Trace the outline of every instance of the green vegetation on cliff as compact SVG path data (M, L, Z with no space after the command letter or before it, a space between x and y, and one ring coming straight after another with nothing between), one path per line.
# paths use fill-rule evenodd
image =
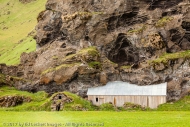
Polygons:
M175 18L172 17L166 16L164 17L157 21L159 22L156 23L156 27L163 27L164 26L172 20Z
M73 59L76 59L76 61L79 60L79 62L82 58L82 60L88 62L88 59L91 59L92 57L92 59L97 56L99 56L99 53L97 49L95 49L97 48L93 46L91 47L86 48L79 50L76 54L72 54L65 57L62 61L64 62L69 61Z
M130 69L132 67L130 66L121 66L120 69Z
M89 62L88 65L93 68L97 68L95 69L101 68L101 63L96 61L92 62Z
M78 66L82 63L74 63L70 64L62 64L54 68L49 68L41 73L41 75L44 75L51 72L59 70L63 68L66 68L76 66Z
M36 0L29 3L24 4L20 2L18 1L20 0L0 0L0 10L1 8L0 17L0 63L5 63L9 65L12 65L19 64L21 52L28 52L35 51L36 47L36 43L31 34L32 33L34 33L34 30L37 23L37 19L36 19L40 11L44 10L45 6L46 0Z
M44 75L51 72L59 70L63 68L73 67L76 66L80 66L81 63L84 62L88 63L89 66L93 68L101 68L101 63L97 61L94 61L94 59L98 59L95 57L99 57L99 53L97 49L95 48L97 47L87 47L89 48L85 48L80 50L75 54L73 54L69 55L62 59L62 64L58 66L49 68L41 73L43 75ZM53 58L55 59L56 58L57 60L57 57L54 56Z
M190 58L190 50L186 50L188 51L184 51L173 53L166 53L159 57L159 58L149 61L150 64L165 63L166 63L170 60L173 60L181 58Z
M133 29L128 31L127 34L131 34L134 33L138 34L143 32L146 28L146 25L143 25L141 28L137 29Z

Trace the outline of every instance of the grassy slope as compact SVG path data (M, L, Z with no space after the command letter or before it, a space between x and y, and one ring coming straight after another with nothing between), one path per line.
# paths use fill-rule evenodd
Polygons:
M0 15L0 63L5 63L9 65L14 64L18 64L20 55L23 52L29 52L34 51L36 47L35 41L32 37L28 36L27 38L28 33L29 33L34 30L35 27L37 23L36 19L39 12L45 9L45 4L47 0L37 0L33 2L27 4L23 4L18 1L20 0L0 0L0 10L1 8ZM20 40L24 40L23 41L19 43ZM10 14L6 13L10 12Z
M157 110L160 111L190 111L190 96L186 96L184 97L178 101L164 104L160 105Z
M93 123L91 124L103 123L103 127L188 127L190 124L190 112L87 112L83 111L85 112L0 112L1 116L3 116L0 120L0 127L4 127L6 126L2 124L15 123L25 123L29 122L34 123L55 123L60 124L62 125L57 127L62 127L67 126L64 124L71 123L70 127L71 126L74 127L74 124L81 123L85 125L83 126L77 126L80 127L87 127L86 123ZM15 127L19 127L18 125L16 126L15 124ZM75 127L77 127L76 124Z

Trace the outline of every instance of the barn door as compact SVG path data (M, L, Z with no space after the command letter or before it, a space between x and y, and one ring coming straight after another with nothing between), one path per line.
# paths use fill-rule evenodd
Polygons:
M99 98L99 103L100 105L104 103L104 98Z
M116 106L116 98L114 96L114 106Z
M147 95L147 107L149 107L149 97Z

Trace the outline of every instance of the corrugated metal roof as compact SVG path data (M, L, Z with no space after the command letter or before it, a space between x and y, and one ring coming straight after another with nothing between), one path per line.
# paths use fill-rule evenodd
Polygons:
M113 81L115 82L110 82L108 83L104 86L102 86L94 88L89 88L87 94L88 95L166 95L167 85L167 83L164 83L156 85L140 86L134 84L126 83L128 82L117 81Z

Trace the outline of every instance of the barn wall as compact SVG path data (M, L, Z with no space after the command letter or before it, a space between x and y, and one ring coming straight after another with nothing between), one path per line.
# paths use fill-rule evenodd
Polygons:
M144 107L157 108L157 106L161 104L166 103L166 96L102 96L98 95L98 96L93 95L89 95L88 98L88 100L92 101L93 104L98 106L104 103L106 103L110 102L116 106L118 107L122 107L125 102L130 102L136 104L138 104ZM98 102L96 102L96 98L98 98Z
M161 104L166 103L166 96L148 96L148 99L149 103L148 107L153 108L157 108L157 106Z

